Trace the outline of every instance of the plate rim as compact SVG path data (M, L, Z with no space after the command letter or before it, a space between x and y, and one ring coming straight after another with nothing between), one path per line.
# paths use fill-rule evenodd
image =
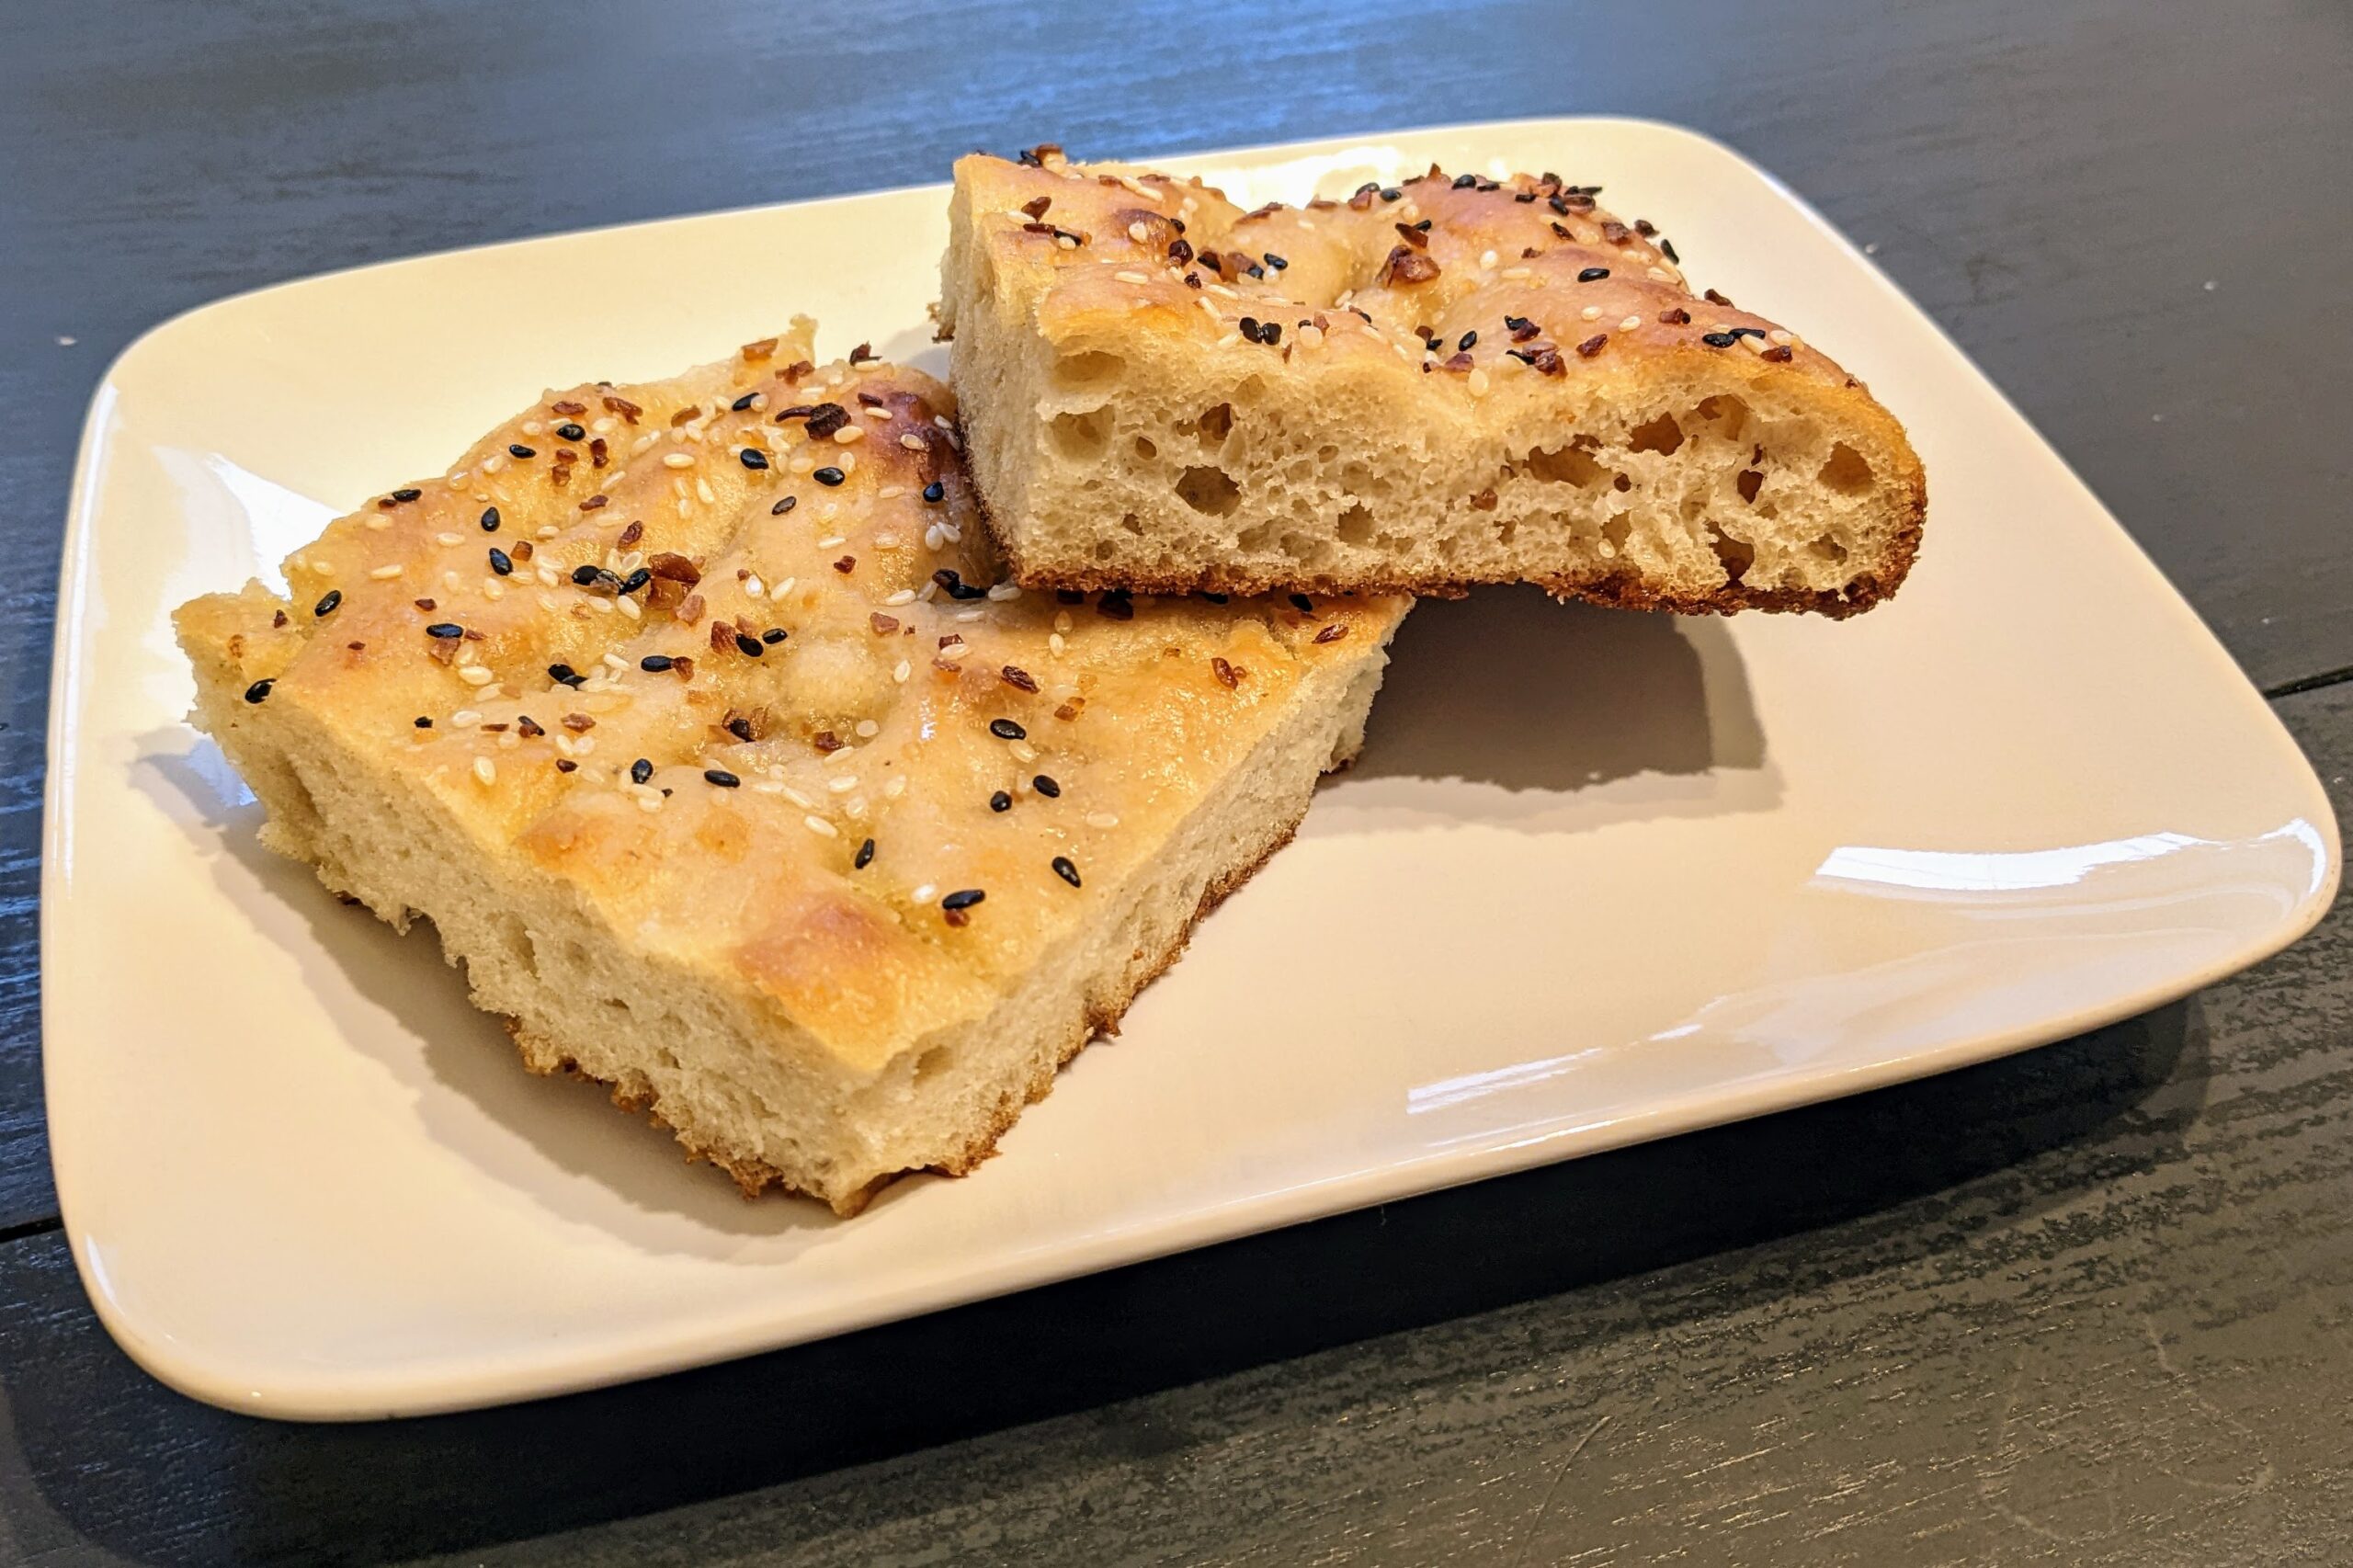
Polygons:
M73 704L84 683L75 649L88 614L97 532L95 483L107 457L105 424L125 367L201 317L285 291L498 251L947 189L947 181L876 187L501 239L303 275L203 301L149 326L110 359L94 389L78 437L60 558L49 692L39 926L44 1127L63 1233L84 1289L109 1335L150 1375L185 1395L243 1414L306 1422L427 1415L581 1392L779 1349L1457 1186L1922 1079L2074 1037L2169 1004L2279 953L2306 935L2330 909L2341 883L2344 854L2334 809L2310 758L2211 629L2056 448L1930 314L1800 194L1741 152L1701 131L1642 116L1566 115L1378 129L1233 148L1152 155L1157 163L1196 166L1413 135L1473 137L1619 128L1685 142L1752 175L1848 256L1873 286L1888 292L2026 430L2139 565L2144 583L2236 679L2237 695L2267 719L2302 767L2295 780L2322 851L2323 873L2292 907L2226 955L2179 971L2157 986L1988 1034L1726 1090L1690 1089L1606 1120L1560 1128L1472 1152L1359 1165L1258 1199L1239 1225L1233 1210L1199 1209L1174 1221L1090 1237L1045 1261L1017 1256L841 1306L785 1329L744 1313L719 1325L691 1323L621 1344L506 1358L496 1369L473 1371L273 1368L274 1377L142 1325L105 1284L74 1213L74 1187L50 1109L62 1040L71 1029L49 984L60 908L71 902L61 869L75 835L72 780L81 739Z

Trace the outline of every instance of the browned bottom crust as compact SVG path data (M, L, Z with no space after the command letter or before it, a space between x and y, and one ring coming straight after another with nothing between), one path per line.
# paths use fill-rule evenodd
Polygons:
M1727 615L1745 610L1813 613L1838 619L1862 613L1894 594L1909 574L1923 536L1926 500L1925 486L1915 489L1907 525L1897 534L1885 572L1860 574L1841 589L1815 593L1781 589L1750 589L1735 581L1703 596L1663 592L1629 574L1533 578L1556 599L1689 615ZM983 506L980 515L1013 579L1025 589L1130 593L1154 596L1214 593L1245 597L1275 592L1320 594L1409 595L1418 597L1461 598L1473 587L1518 579L1438 577L1316 576L1283 578L1249 574L1215 563L1189 573L1139 574L1109 572L1083 565L1068 568L1027 563L1010 539L995 526Z
M1090 1008L1069 1040L1025 1087L1007 1095L996 1108L988 1126L955 1154L926 1169L950 1177L968 1174L995 1152L996 1144L1028 1106L1046 1098L1059 1072L1097 1036L1113 1035L1135 997L1182 955L1197 925L1292 840L1307 808L1302 811L1252 863L1225 873L1207 886L1193 914L1165 951L1142 964L1116 1002ZM782 1173L767 1163L699 1144L662 1117L657 1091L642 1075L618 1080L596 1079L549 1040L524 1032L517 1019L505 1019L528 1070L541 1074L566 1073L610 1085L612 1102L622 1110L644 1113L654 1125L670 1129L685 1147L688 1162L708 1161L733 1178L748 1201L772 1185L786 1194L818 1197L792 1186ZM850 1218L861 1211L883 1187L913 1171L890 1173L831 1204L837 1217Z

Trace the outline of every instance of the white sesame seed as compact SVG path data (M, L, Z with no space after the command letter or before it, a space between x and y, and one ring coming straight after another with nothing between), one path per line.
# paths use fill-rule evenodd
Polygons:
M779 782L771 779L756 781L750 787L755 793L765 795L776 795L783 792L785 787Z
M1777 346L1790 346L1795 342L1795 335L1786 329L1773 329L1768 333L1768 340Z
M506 590L495 577L485 577L481 585L482 596L487 600L494 602L503 598Z
M919 905L928 903L937 893L936 884L926 883L915 888L909 895L910 902Z
M797 578L788 577L780 582L771 585L767 595L772 601L781 601L790 593L797 584Z
M665 467L682 470L693 467L696 460L693 455L680 451L675 451L664 455L663 461Z
M847 793L858 788L858 780L855 775L844 775L828 780L828 789L835 793Z
M1600 307L1594 305L1589 305L1583 308L1580 312L1580 319L1589 322L1599 319L1601 312Z
M705 505L715 503L715 494L707 479L699 476L696 481L696 491L699 497Z
M522 433L527 436L538 436L542 434L546 427L543 422L536 419L525 421L521 426Z
M1482 269L1492 269L1496 266L1499 259L1498 253L1492 248L1483 252L1478 264Z
M478 756L472 761L472 772L481 783L486 786L494 784L497 778L495 765L490 757Z
M838 547L847 542L845 536L832 535L817 540L815 547L822 550Z
M381 531L390 528L392 519L387 515L379 514L367 519L364 527L372 531Z
M601 661L605 665L617 671L626 672L630 667L630 662L618 653L608 652L601 656Z
M463 536L453 532L443 531L436 535L437 542L445 548L454 546L463 541Z
M787 785L780 791L787 800L805 812L813 810L818 802Z
M597 746L597 737L590 734L577 736L574 743L574 755L585 756L593 752Z
M1067 610L1058 610L1053 619L1053 627L1056 631L1067 632L1073 629L1074 621Z
M944 534L939 525L933 524L926 528L924 537L925 545L929 551L938 551L946 541ZM906 591L908 599L913 599L913 591Z
M1008 750L1015 758L1024 764L1034 762L1038 755L1033 747L1024 741L1017 741L1010 744Z
M836 444L846 446L863 440L868 433L864 426L851 425L844 426L834 433L833 439Z
M756 598L764 596L765 588L762 579L755 573L745 580L745 592L748 597Z
M915 597L915 592L912 589L903 589L891 594L883 601L886 606L896 607L913 602Z
M551 540L557 538L560 530L552 525L544 525L536 531L535 538L540 540L544 541Z
M804 825L820 836L829 838L837 836L837 831L831 823L821 817L813 814L804 816Z
M1008 580L995 585L987 590L987 598L993 602L1006 602L1018 598L1022 593L1018 585Z
M494 672L481 665L470 665L459 668L458 673L460 678L469 684L477 687L487 685L495 678Z
M953 618L959 623L970 623L983 619L983 612L974 608L957 611Z
M1066 643L1063 635L1059 632L1050 633L1048 641L1049 649L1053 655L1060 656L1065 652Z
M879 733L880 724L872 719L859 721L855 727L855 732L860 738L871 738Z
M460 710L450 714L446 722L452 727L460 728L470 727L480 722L483 717L479 711L469 710Z
M1752 353L1762 354L1769 345L1765 339L1745 334L1737 340Z
M512 731L500 733L494 744L500 749L517 749L520 744L520 737Z
M908 680L912 673L912 666L909 661L902 659L893 669L892 676L894 682L903 684Z
M1653 266L1647 268L1647 274L1651 279L1660 281L1673 281L1673 275L1665 268L1656 266Z
M1118 815L1106 812L1090 813L1085 820L1087 825L1098 829L1108 829L1115 828L1120 824Z
M884 784L883 792L887 798L895 799L903 794L906 787L905 777L894 777Z
M481 465L481 472L486 474L500 472L506 465L506 460L503 454L492 454L484 460Z
M637 801L640 809L650 813L659 812L663 807L665 799L657 790L639 795Z
M1131 270L1122 269L1114 273L1115 279L1123 283L1134 285L1147 284L1150 280L1147 275Z
M1229 331L1222 335L1217 341L1216 347L1222 348L1237 345L1241 340L1238 331Z
M1518 280L1527 278L1530 274L1530 269L1524 266L1515 266L1502 270L1498 277L1506 280Z
M394 579L403 575L404 568L401 563L392 563L373 568L369 574L371 579L381 581Z
M1473 396L1483 396L1488 392L1490 384L1485 369L1474 368L1468 374L1466 381L1467 389Z
M542 586L549 587L557 586L558 575L551 566L542 564L536 567L535 575Z
M1632 331L1638 329L1643 324L1643 319L1639 313L1626 315L1618 324L1620 331Z

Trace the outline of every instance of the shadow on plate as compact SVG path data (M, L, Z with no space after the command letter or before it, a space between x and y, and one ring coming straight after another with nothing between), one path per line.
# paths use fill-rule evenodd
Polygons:
M41 1278L17 1281L28 1301L0 1366L15 1443L48 1506L100 1545L129 1557L257 1562L305 1558L333 1540L336 1561L372 1562L437 1551L462 1552L801 1482L801 1506L767 1507L761 1550L785 1556L857 1518L940 1517L987 1509L1003 1477L993 1462L924 1461L920 1486L882 1489L853 1468L1385 1335L1494 1312L1538 1323L1550 1356L1608 1357L1628 1340L1648 1345L1689 1321L1726 1315L1969 1246L2120 1178L2177 1161L2209 1085L2205 1034L2194 999L2075 1040L1933 1079L1500 1178L730 1364L620 1388L465 1415L340 1426L290 1426L193 1405L137 1371L86 1312L61 1246ZM1409 1399L1437 1357L1461 1376L1520 1377L1528 1342L1506 1320L1424 1343L1416 1357L1360 1357L1301 1377L1350 1380L1350 1400ZM1185 1439L1135 1413L1107 1414L1098 1439L1106 1464Z
M1780 794L1737 647L1722 621L1557 604L1532 585L1482 588L1465 599L1423 601L1398 631L1362 755L1352 768L1327 780L1302 831L1310 835L1407 829L1471 821L1533 832L1576 832L1627 820L1769 810Z
M446 964L429 921L401 936L360 906L342 904L306 867L270 852L255 836L263 812L212 744L176 728L143 737L132 780L191 835L228 901L303 960L303 980L345 1026L341 1038L402 1083L433 1139L518 1195L554 1209L554 1219L592 1224L647 1251L727 1256L747 1237L770 1237L800 1229L818 1236L834 1222L819 1206L791 1201L745 1203L729 1180L706 1166L689 1166L666 1131L615 1114L602 1087L580 1081L563 1092L525 1070L501 1020L472 1006L463 976ZM577 1182L550 1182L548 1162Z

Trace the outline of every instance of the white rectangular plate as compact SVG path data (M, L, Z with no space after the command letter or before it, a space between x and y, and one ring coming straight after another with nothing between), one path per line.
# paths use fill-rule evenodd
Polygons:
M540 239L315 278L217 303L159 327L122 355L95 398L74 494L56 645L43 909L46 1078L58 1185L75 1259L108 1328L156 1376L206 1401L281 1417L356 1417L475 1405L608 1382L788 1344L1373 1202L1942 1070L2077 1032L2181 994L2286 945L2319 916L2339 874L2336 824L2309 765L2213 639L2060 460L1936 327L1815 213L1724 147L1654 123L1567 119L1387 135L1182 160L1248 203L1417 171L1555 169L1664 227L1696 278L1791 323L1868 381L1915 433L1933 496L1922 560L1899 598L1853 623L1784 616L1683 621L1554 607L1528 590L1422 606L1402 631L1362 765L1324 788L1299 840L1199 929L1188 954L966 1180L910 1179L848 1223L797 1199L753 1203L589 1088L529 1078L497 1022L471 1009L429 933L401 938L256 846L252 798L184 718L191 689L166 621L182 599L258 575L366 494L440 465L546 385L668 375L813 312L829 355L858 343L939 369L926 315L945 231L942 187Z

